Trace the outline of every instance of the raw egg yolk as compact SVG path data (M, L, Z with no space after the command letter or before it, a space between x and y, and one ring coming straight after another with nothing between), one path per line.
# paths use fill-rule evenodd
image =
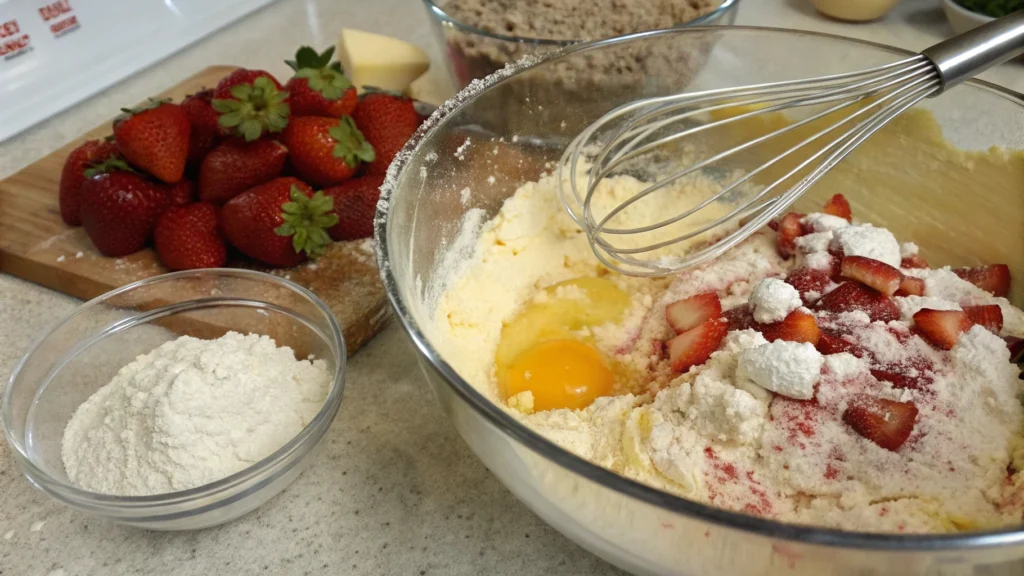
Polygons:
M598 397L610 395L613 387L614 377L603 355L591 345L577 340L557 339L542 342L530 347L513 361L507 370L505 381L505 393L509 397L527 390L533 394L534 410L569 409L582 409L589 405Z

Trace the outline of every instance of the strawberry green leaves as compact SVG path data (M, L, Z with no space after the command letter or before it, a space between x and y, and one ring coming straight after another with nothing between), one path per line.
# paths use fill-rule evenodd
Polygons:
M231 99L214 99L210 105L221 115L218 121L220 126L232 130L247 141L255 141L265 132L279 132L287 126L290 110L287 100L288 92L282 91L267 77L258 77L249 84L238 84L230 88Z
M285 62L296 72L295 77L306 79L310 89L320 93L324 99L331 101L338 100L353 85L344 74L339 62L330 63L335 49L332 45L319 55L312 47L304 46L297 51L295 60Z
M333 155L344 160L349 166L354 167L360 162L372 162L375 158L375 152L373 146L367 141L350 116L344 116L339 121L337 126L330 129L329 134L337 143L334 148Z
M305 252L310 258L315 258L323 254L324 248L332 242L326 230L338 223L338 216L332 213L333 207L333 198L326 196L320 190L310 198L293 185L290 192L290 201L282 204L282 217L285 222L273 231L280 236L290 236L296 253Z

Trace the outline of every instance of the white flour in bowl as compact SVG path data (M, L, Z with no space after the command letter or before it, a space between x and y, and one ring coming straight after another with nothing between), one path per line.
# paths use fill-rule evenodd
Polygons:
M230 332L215 340L205 340L184 336L164 344L123 367L111 380L76 409L66 428L62 442L62 456L67 474L72 483L90 491L123 496L141 496L185 490L218 480L252 465L290 441L314 418L326 399L332 377L324 360L296 360L290 347L280 347L268 336Z

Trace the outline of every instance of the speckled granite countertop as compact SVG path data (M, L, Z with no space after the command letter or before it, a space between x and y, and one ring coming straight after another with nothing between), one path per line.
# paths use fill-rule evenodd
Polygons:
M393 325L350 360L345 399L320 455L289 489L259 510L228 525L196 532L159 533L121 527L74 512L31 487L18 470L5 443L0 443L0 576L72 576L98 574L161 574L188 575L269 574L619 574L617 570L585 552L539 520L508 493L473 456L439 410L424 383L404 335ZM141 100L212 64L251 65L284 75L283 59L300 43L330 45L342 26L382 32L428 47L435 62L440 62L419 0L283 0L59 115L0 146L0 178L9 175L110 116L119 106ZM820 30L918 49L949 34L937 0L906 0L885 20L862 26L822 20L804 0L743 0L737 23ZM0 377L4 382L32 339L44 328L74 308L76 300L0 274ZM986 78L1024 91L1024 80L1019 63L988 72ZM438 69L428 82L442 95L445 83Z

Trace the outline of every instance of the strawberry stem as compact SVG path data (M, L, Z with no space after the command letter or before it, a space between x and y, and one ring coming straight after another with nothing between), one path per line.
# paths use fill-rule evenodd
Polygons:
M117 171L123 171L137 173L124 159L117 155L114 155L101 162L96 163L84 170L83 174L87 179L97 175Z
M230 89L232 99L213 99L211 105L220 115L218 121L221 126L231 129L237 134L250 142L259 138L265 132L281 132L287 125L290 114L290 109L287 103L288 92L278 90L270 79L262 75L250 84L237 84Z
M296 72L295 77L306 79L309 88L320 93L324 99L331 101L338 100L352 85L343 72L340 63L331 61L334 51L334 46L329 47L319 54L312 48L308 46L303 46L297 51L295 61L285 61Z
M326 246L332 242L326 230L338 223L338 216L333 213L333 198L325 195L322 191L318 191L310 198L294 185L290 191L290 201L282 204L282 216L284 223L273 230L280 236L290 236L296 253L305 252L309 257L314 259L322 255Z
M344 160L350 167L355 168L359 162L372 162L375 158L375 152L373 147L365 138L362 133L356 126L352 118L346 115L339 120L338 125L329 130L329 134L337 143L334 148L333 155Z

